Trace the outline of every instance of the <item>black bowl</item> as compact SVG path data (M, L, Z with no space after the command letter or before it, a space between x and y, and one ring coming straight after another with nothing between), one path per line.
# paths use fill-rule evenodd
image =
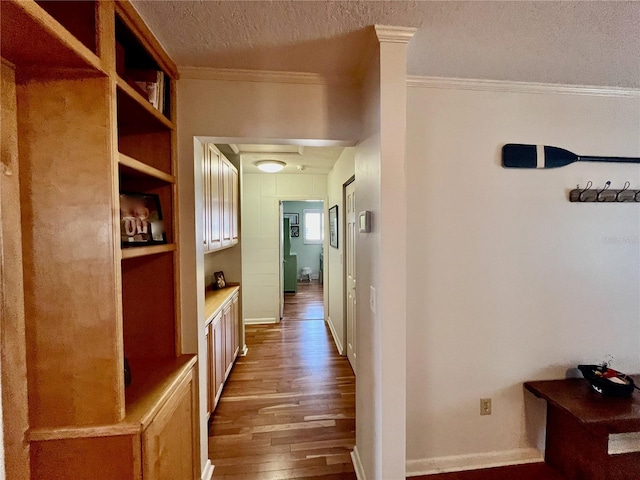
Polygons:
M634 391L635 385L632 378L624 374L600 365L578 365L578 368L589 382L593 390L605 396L620 397L630 397Z

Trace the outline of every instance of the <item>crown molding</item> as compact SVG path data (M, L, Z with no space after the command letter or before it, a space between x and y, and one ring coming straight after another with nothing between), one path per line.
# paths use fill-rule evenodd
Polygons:
M488 91L518 93L549 94L563 94L635 98L640 98L640 89L613 87L538 83L506 81L437 77L407 76L407 87L420 88L454 89L463 90Z
M343 76L332 76L316 73L280 71L269 71L234 69L228 69L204 67L180 67L179 71L181 79L229 81L296 84L318 85L341 84L346 84L351 85L357 83L354 78Z
M402 43L408 43L413 37L417 30L416 28L410 27L402 27L379 25L375 25L374 28L379 42Z

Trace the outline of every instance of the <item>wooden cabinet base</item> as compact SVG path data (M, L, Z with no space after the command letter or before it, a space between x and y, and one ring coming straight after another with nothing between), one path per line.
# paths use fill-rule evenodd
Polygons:
M143 480L198 479L200 474L198 456L197 417L197 404L192 370L190 374L175 391L163 409L155 418L143 434Z
M207 337L207 351L203 353L203 357L207 358L206 369L207 384L201 387L207 389L207 410L208 416L214 411L222 392L226 380L231 371L239 351L239 340L241 336L240 331L241 327L239 315L239 286L229 286L226 288L215 291L208 291L205 296L205 337Z
M139 461L140 457L140 440L139 436L122 436L112 437L104 437L63 439L38 442L31 442L31 463L32 479L81 480L138 480L142 478L142 474Z
M199 449L198 445L199 435L194 368L193 360L187 366L187 370L178 373L174 385L160 396L159 403L154 403L146 414L142 415L135 425L130 417L120 424L53 431L35 431L31 443L31 460L32 480L179 480L200 479Z

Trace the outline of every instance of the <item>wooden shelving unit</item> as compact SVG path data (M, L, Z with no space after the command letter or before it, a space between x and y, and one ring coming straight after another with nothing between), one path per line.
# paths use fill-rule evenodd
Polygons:
M87 69L86 74L102 72L102 63L99 57L65 28L61 24L58 20L50 15L41 5L47 6L48 2L31 2L3 1L1 10L2 50L2 57L17 66L29 67L38 66L45 67L79 69ZM96 2L82 2L90 6Z
M196 358L181 351L178 276L175 84L177 69L128 1L60 1L4 0L0 3L3 111L14 112L14 121L2 121L2 141L17 152L19 165L20 238L24 265L24 348L27 360L29 467L8 465L9 478L22 478L29 469L32 479L113 479L200 478ZM125 248L120 247L119 193L138 192L159 196L167 243ZM140 76L159 79L142 89L136 82ZM125 386L124 357L131 367L131 385Z
M155 255L160 253L173 252L177 249L175 244L165 244L163 245L158 245L138 247L134 247L122 250L122 260L128 259L151 255Z
M152 177L170 184L176 184L175 177L176 176L168 174L146 164L121 153L119 156L120 169L122 173L129 176L142 178L147 177Z

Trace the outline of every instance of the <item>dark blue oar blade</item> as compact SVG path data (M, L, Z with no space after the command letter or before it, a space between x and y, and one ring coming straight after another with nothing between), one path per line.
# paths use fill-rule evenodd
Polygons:
M579 160L578 156L566 150L556 147L521 144L507 144L503 146L502 155L503 166L507 168L554 168L567 165Z
M544 146L544 154L545 162L544 168L552 168L565 166L575 162L579 160L579 157L571 152L561 148L549 146Z
M536 145L510 144L505 144L502 149L502 162L504 167L509 168L537 168L537 162Z
M550 146L519 144L505 144L502 149L502 162L504 167L509 168L540 168L545 169L565 166L578 161L589 162L632 163L640 163L640 157L614 157L592 156L579 156L567 150L561 148Z

